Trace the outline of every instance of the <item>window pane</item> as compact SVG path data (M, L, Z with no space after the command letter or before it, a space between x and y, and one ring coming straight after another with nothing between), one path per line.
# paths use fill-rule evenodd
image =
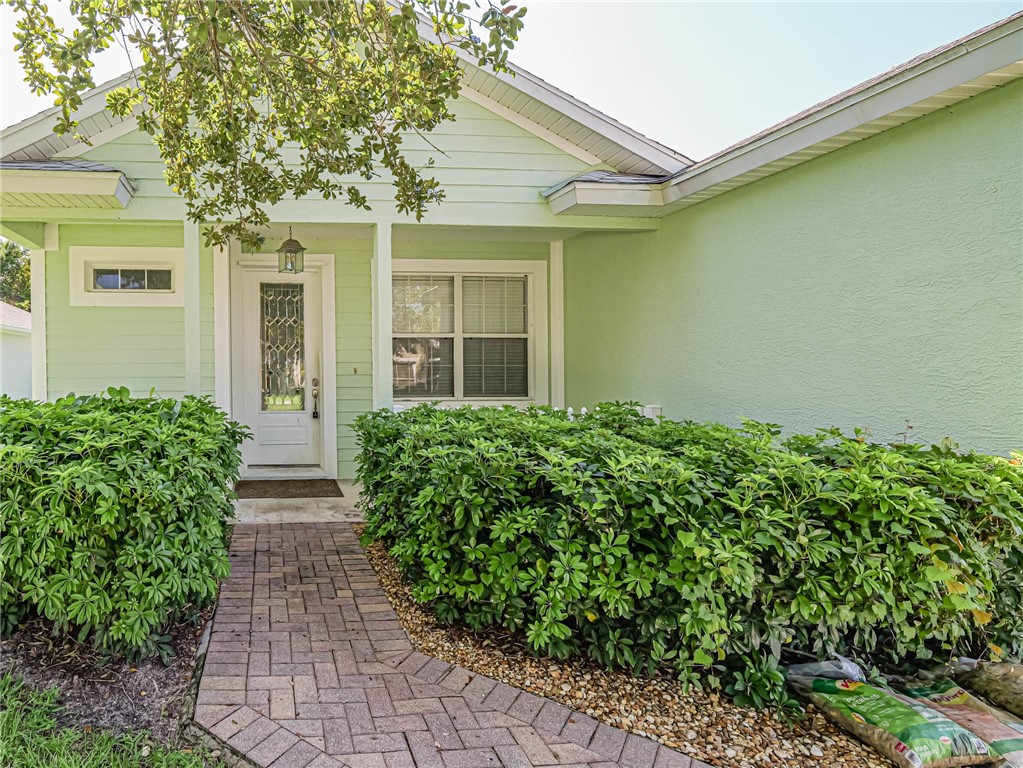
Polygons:
M262 390L262 411L304 411L305 380L304 337L304 285L300 283L260 283L260 331Z
M125 290L145 290L146 286L146 270L142 269L120 269L120 289Z
M465 338L463 345L464 358L463 365L463 392L465 397L483 397L492 398L528 396L528 340L520 338Z
M147 290L171 290L171 270L167 269L160 269L152 270L147 270L146 285Z
M392 278L392 298L393 332L400 333L434 334L454 332L454 278L450 276L433 276L399 275Z
M463 330L467 333L526 333L527 325L526 278L522 276L465 276L462 281Z
M115 290L120 288L120 278L118 269L93 269L93 286L95 289L108 290Z
M454 344L452 338L418 338L396 338L392 339L393 361L393 392L395 397L449 398L454 396Z

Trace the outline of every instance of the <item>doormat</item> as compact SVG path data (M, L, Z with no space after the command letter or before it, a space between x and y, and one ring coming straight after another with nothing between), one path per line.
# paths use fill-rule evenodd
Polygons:
M336 481L327 479L312 479L310 480L253 480L239 481L235 487L235 491L240 499L278 499L342 497L342 493Z

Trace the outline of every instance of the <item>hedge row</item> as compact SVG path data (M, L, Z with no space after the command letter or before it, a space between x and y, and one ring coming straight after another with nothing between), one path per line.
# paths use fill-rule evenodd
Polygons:
M0 398L0 465L4 479L0 491L0 629L7 633L23 619L37 614L53 621L58 628L89 639L103 651L145 656L161 650L161 629L214 600L219 580L228 575L227 520L233 513L233 488L240 465L239 445L246 433L206 398L164 399L131 399L125 389L111 389L108 397L67 397L51 404Z
M722 684L757 704L783 697L777 665L785 653L823 657L836 651L881 663L914 662L961 653L1023 655L1023 603L1019 586L1023 552L1023 470L1003 458L957 453L952 446L882 446L832 430L781 439L775 425L748 422L741 428L643 419L628 405L606 404L578 421L551 409L471 408L445 411L426 405L400 413L377 411L357 420L368 536L385 540L411 582L416 600L432 603L440 619L477 626L500 625L523 632L535 652L561 657L580 651L605 664L648 669L671 664L685 680Z

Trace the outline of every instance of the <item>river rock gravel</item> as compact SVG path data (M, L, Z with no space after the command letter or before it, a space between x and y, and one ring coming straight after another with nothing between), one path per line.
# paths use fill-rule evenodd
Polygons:
M642 678L622 671L609 671L587 660L560 661L533 657L521 637L501 629L475 631L463 626L443 627L428 608L413 601L410 590L383 544L375 541L365 550L415 650L573 707L601 721L653 739L720 768L758 768L762 766L782 766L794 768L891 768L892 763L835 727L811 706L805 718L791 728L764 712L734 705L716 692L684 691L681 682L668 675ZM356 525L360 535L364 526Z

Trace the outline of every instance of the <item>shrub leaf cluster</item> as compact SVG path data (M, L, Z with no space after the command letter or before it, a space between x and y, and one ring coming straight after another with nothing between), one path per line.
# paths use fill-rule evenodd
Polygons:
M90 640L104 652L147 656L160 651L161 628L214 600L219 580L228 575L227 521L233 514L233 488L240 466L239 445L247 433L206 398L188 397L183 399L131 398L127 390L111 388L107 397L70 395L50 404L0 397L0 630L7 632L28 616L39 615L51 620L60 631L73 632L80 641Z
M1019 657L1023 650L1023 609L1019 572L1023 557L1023 473L1015 460L957 451L956 446L882 445L833 429L782 438L779 426L748 421L741 427L644 419L631 405L606 403L579 419L553 409L473 408L446 410L424 405L402 412L376 411L356 420L368 536L386 541L419 601L432 604L439 618L479 627L498 625L523 633L534 652L557 657L583 653L603 664L649 671L671 667L687 682L724 686L742 703L784 706L782 662L841 653L883 666L929 663L959 654Z

